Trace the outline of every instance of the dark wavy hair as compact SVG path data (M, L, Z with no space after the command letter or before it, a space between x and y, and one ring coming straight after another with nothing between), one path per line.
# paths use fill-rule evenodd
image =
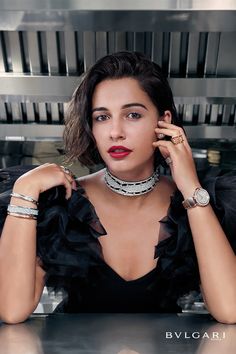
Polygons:
M92 98L96 85L107 79L133 78L137 80L141 88L146 92L161 116L168 109L172 115L172 123L182 127L181 121L179 121L174 103L172 92L167 80L162 73L161 68L155 63L148 59L142 53L122 51L109 55L107 55L100 59L89 69L81 83L75 91L69 104L65 120L65 127L63 136L67 162L72 162L78 159L82 165L89 167L103 162L97 149L95 140L92 133ZM166 167L164 160L158 149L155 153L155 166L161 164Z

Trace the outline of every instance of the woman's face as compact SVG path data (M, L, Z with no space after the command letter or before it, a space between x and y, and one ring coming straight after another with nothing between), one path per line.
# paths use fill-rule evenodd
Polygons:
M154 148L151 143L156 140L156 135L154 130L157 126L159 115L155 106L147 94L140 87L138 81L132 78L123 78L121 79L112 79L104 80L96 86L93 96L92 103L92 130L100 155L110 171L121 178L130 177L144 178L149 177L153 170L154 156Z

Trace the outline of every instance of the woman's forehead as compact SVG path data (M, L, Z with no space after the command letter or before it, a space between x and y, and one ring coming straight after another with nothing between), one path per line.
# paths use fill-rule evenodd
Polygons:
M151 100L145 91L141 88L139 83L136 79L130 78L123 78L119 79L108 79L101 82L96 86L93 94L92 103L93 109L97 106L102 106L106 103L108 105L115 102L119 103L121 107L130 103L140 103L144 105L151 104Z

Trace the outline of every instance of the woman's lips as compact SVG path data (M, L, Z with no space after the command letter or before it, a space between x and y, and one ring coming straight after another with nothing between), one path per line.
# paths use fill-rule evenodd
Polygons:
M116 158L122 158L129 155L129 154L132 152L127 150L125 151L110 151L109 153L111 157Z
M109 148L108 153L109 153L111 157L116 158L122 158L128 155L133 151L129 149L124 146L113 146Z

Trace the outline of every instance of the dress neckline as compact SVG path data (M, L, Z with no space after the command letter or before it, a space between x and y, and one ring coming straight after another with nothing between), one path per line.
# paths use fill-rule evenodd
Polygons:
M177 188L170 196L170 202L167 211L166 215L159 220L156 221L160 223L158 239L158 243L155 246L154 259L157 258L158 250L162 248L162 246L172 238L172 235L166 232L165 225L171 212L173 200L175 195L179 192ZM153 274L158 269L159 260L157 260L156 266L147 273L140 277L135 279L127 280L117 273L111 266L107 264L102 254L101 260L107 271L109 273L118 279L125 284L132 284L140 282L144 280ZM84 188L80 183L78 179L75 179L78 188L77 192L86 200L86 202L90 209L92 214L94 219L95 217L95 222L100 229L104 230L103 236L104 235L107 235L106 231L101 222L96 212L95 207L90 200ZM103 234L101 233L99 236Z
M156 273L158 265L158 260L155 267L145 274L137 278L129 280L124 279L121 275L120 275L110 266L104 261L103 262L103 263L106 269L107 274L115 279L115 278L119 280L121 282L125 284L136 284L147 280L152 277L153 274Z

